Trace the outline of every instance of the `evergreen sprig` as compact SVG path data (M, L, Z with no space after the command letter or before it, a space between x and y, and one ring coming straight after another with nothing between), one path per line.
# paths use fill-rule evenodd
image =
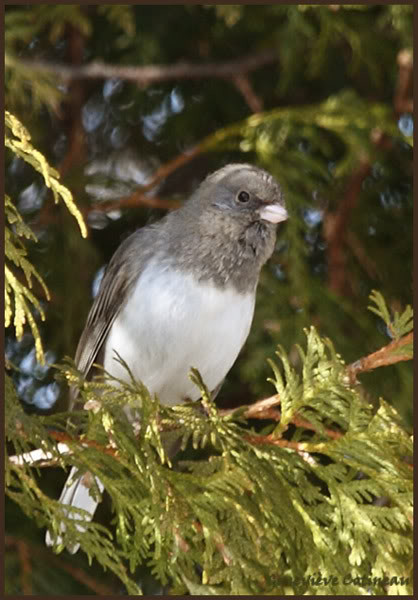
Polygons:
M78 539L87 555L115 572L132 592L134 583L127 578L126 564L132 572L146 562L163 584L171 582L176 593L199 590L206 594L282 594L291 588L295 593L315 593L307 573L320 572L324 578L334 576L339 581L326 590L332 594L367 593L368 586L341 584L348 572L354 578L382 578L394 573L405 578L402 590L410 590L405 563L411 552L412 477L408 459L412 452L410 436L405 432L395 411L382 400L377 412L364 399L358 389L350 387L344 374L344 364L329 340L322 339L313 328L307 334L307 347L298 349L303 367L297 373L283 349L278 350L281 367L273 363L274 381L281 400L284 422L261 435L252 434L240 413L223 416L214 405L198 372L190 374L203 395L203 411L197 403L171 408L161 406L140 383L110 380L104 375L94 381L82 383L78 372L68 364L61 369L68 381L77 386L88 410L73 414L82 418L77 427L86 434L80 438L66 414L50 417L26 417L16 406L16 399L10 401L9 413L23 423L20 430L10 426L8 436L18 453L26 448L22 438L49 448L58 463L89 471L100 478L111 498L114 514L113 529L89 522L81 533L56 500L46 497L27 466L8 465L9 494L29 516L63 536L63 546ZM165 439L174 431L184 446L191 440L185 459L167 460ZM68 437L71 454L61 455L49 433L51 427ZM314 431L292 424L292 419L298 414L314 425ZM331 439L326 432L331 426L340 435ZM372 593L385 591L379 586Z
M56 203L61 199L70 213L74 216L79 226L82 237L87 237L87 229L81 213L75 203L72 195L69 189L62 185L59 181L59 174L54 168L50 166L42 153L40 152L30 143L31 137L28 131L14 115L6 110L5 117L6 132L5 139L5 146L11 150L14 154L29 164L42 175L45 184L47 188L51 189Z
M373 304L374 305L368 306L369 310L381 318L384 322L391 336L395 340L399 340L399 339L413 330L413 310L409 304L400 315L398 311L395 311L393 316L391 316L385 300L380 292L373 290L369 297Z
M5 227L5 247L6 259L23 272L27 285L23 284L15 275L9 265L5 264L5 328L9 327L13 320L17 339L22 339L25 322L29 323L35 342L36 355L39 362L44 362L44 357L40 333L30 305L39 312L41 319L45 321L45 314L38 299L30 290L32 286L32 277L38 281L47 299L49 299L49 292L42 278L27 258L27 251L20 237L36 241L36 237L32 231L24 222L10 198L5 195L5 215L10 226Z
M18 341L22 338L25 324L28 323L35 341L36 358L40 363L44 364L44 353L40 334L34 311L39 313L41 320L45 320L45 315L40 302L36 296L31 290L33 278L38 282L47 300L49 300L49 292L43 279L27 257L27 251L23 239L37 242L37 238L31 229L23 220L19 212L9 196L5 194L5 213L8 224L5 228L5 251L6 255L5 276L5 326L8 327L13 323ZM15 116L6 111L5 118L6 129L5 144L14 154L29 164L42 175L46 186L52 190L56 202L61 198L69 211L77 221L83 237L87 236L87 230L82 216L74 202L71 192L59 182L59 173L50 166L43 155L32 146L30 134ZM27 285L22 282L18 271L22 271Z

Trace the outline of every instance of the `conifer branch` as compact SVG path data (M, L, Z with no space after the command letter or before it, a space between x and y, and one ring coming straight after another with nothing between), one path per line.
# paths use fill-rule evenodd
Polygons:
M412 344L413 340L413 332L411 332L398 340L395 340L377 351L356 361L350 365L346 369L351 385L356 384L356 377L358 373L370 371L376 368L393 364L402 361L411 360L411 353L406 351L402 352L401 349L408 345Z
M278 394L271 397L258 401L252 405L244 406L233 409L223 409L219 410L219 416L226 416L231 415L245 408L243 416L249 419L253 418L260 419L268 419L280 421L281 413L273 407L280 403L280 399ZM17 466L23 466L24 464L33 465L37 467L47 467L56 465L59 461L59 457L50 452L47 452L41 449L37 449L26 453L9 457L10 461ZM253 444L267 443L292 448L299 451L302 449L300 444L291 442L270 436L246 436L246 440ZM59 455L67 455L73 452L66 442L76 442L78 441L66 433L58 431L50 431L49 436L58 442L56 449ZM107 446L103 446L92 440L88 440L84 436L79 441L85 446L93 447L102 452L116 457L117 452L111 445ZM310 422L295 415L291 422L294 426L316 431L318 429ZM343 435L342 433L325 427L325 432L331 439L337 439ZM168 427L162 426L162 430L173 430L172 426ZM21 432L24 437L24 431Z
M11 463L17 466L34 464L38 467L51 466L58 463L60 455L72 454L72 450L68 443L80 441L83 446L92 447L106 454L117 456L117 451L111 444L104 446L93 440L88 440L84 436L78 440L61 431L50 431L49 436L58 442L56 448L58 455L39 449L10 457ZM356 383L357 373L369 371L375 368L411 359L411 352L401 350L413 342L413 332L410 333L394 341L375 352L347 366L345 370L351 386ZM243 411L243 416L248 419L270 419L276 421L281 421L281 412L276 408L281 402L279 393L250 405L246 405L233 409L222 409L218 411L219 416L224 417ZM313 445L306 442L296 442L282 439L274 434L263 436L245 435L243 439L252 444L268 444L296 450L298 453L317 452L323 447L323 443ZM298 427L314 431L318 430L317 426L296 414L289 421L285 429L291 424ZM323 432L332 440L336 440L342 437L344 433L326 427ZM25 438L25 432L20 428L19 433ZM134 428L137 424L137 433L140 429L139 424L133 423ZM162 424L159 429L166 430L166 426ZM172 424L167 429L173 429Z

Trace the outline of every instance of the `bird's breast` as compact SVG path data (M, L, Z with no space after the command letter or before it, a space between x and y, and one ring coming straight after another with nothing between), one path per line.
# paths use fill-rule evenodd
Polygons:
M194 400L200 397L199 389L192 384L188 376L191 367L197 367L209 389L213 390L223 379L234 363L248 335L253 317L255 296L254 292L242 294L232 287L219 287L210 282L199 282L189 273L151 262L143 271L113 324L106 343L104 365L105 369L117 377L124 379L127 375L120 363L114 360L116 350L129 366L135 377L143 382L152 393L156 393L164 404L173 405L188 399Z

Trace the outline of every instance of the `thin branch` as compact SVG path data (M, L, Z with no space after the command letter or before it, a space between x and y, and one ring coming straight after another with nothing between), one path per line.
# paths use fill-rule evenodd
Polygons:
M132 193L130 196L124 197L113 202L100 204L94 206L94 210L98 210L107 211L116 209L122 206L127 207L132 207L144 204L148 206L170 210L177 208L176 203L156 197L149 197L144 194L152 189L162 180L182 166L190 162L197 156L203 153L211 147L217 134L211 134L205 138L191 149L180 154L165 163L158 168L148 183Z
M256 94L247 75L242 73L237 75L232 79L236 87L243 96L253 113L257 113L262 112L264 107L262 99Z
M263 418L267 414L271 414L271 410L281 402L279 395L275 393L275 395L265 399L258 401L251 405L244 405L240 407L231 409L220 409L219 412L220 415L225 416L231 415L237 411L237 410L245 408L244 416L247 418ZM280 413L277 411L277 412L280 416Z
M22 454L9 457L10 462L18 466L23 466L24 464L28 464L32 465L36 463L38 467L49 466L57 463L57 457L53 453L45 451L41 449L36 449ZM72 451L68 445L64 443L57 444L57 449L60 455L72 454Z
M117 454L117 450L110 445L106 446L101 445L95 441L86 439L83 435L82 439L75 439L66 433L57 431L50 431L49 434L53 439L59 442L56 447L59 455L57 456L51 452L47 452L41 449L37 449L23 454L10 456L9 459L11 463L17 466L30 465L36 465L36 467L44 467L56 465L59 462L59 456L73 453L72 449L66 442L71 442L75 443L80 442L82 446L89 447L93 447L102 452L114 456Z
M336 212L327 214L324 220L323 233L327 243L328 273L328 284L330 289L338 295L346 295L347 291L347 277L345 243L349 220L354 209L358 201L362 184L372 168L369 159L365 157L359 163L357 168L352 174L347 185L346 192Z
M59 561L57 556L53 555L51 557L51 552L48 552L48 562L52 559L55 564L70 575L77 581L93 591L97 595L103 597L112 597L116 594L116 590L107 585L102 583L95 578L89 575L81 568L63 561Z
M318 432L317 427L308 421L299 417L296 414L291 420L289 424L293 424L297 427L308 429L313 431ZM327 428L324 428L324 431L329 438L334 439L338 439L344 436L342 432Z
M71 565L61 558L53 554L43 546L31 542L23 541L11 535L5 535L5 545L6 549L16 548L19 553L22 543L27 546L31 558L40 556L40 560L47 560L49 564L52 562L55 566L69 573L73 578L87 587L100 596L111 596L115 594L115 590L109 586L98 581L86 573L81 568ZM33 593L22 590L25 595L29 595Z
M413 62L412 51L404 49L398 53L397 60L399 68L397 85L394 100L394 108L397 115L404 113L413 113L413 101L412 97L408 97L408 93L412 94L412 84Z
M257 445L262 445L264 444L273 445L285 448L289 448L295 450L299 452L321 452L325 447L324 443L315 444L311 444L308 442L296 442L288 440L284 440L280 438L277 438L272 434L264 436L253 435L245 436L245 439L252 444Z
M16 540L16 548L20 563L21 567L21 586L23 595L31 595L33 594L31 578L32 573L31 558L31 554L29 550L28 546L26 542L22 540Z
M352 385L356 383L356 377L358 373L370 371L376 368L393 364L402 361L411 360L411 354L408 352L400 352L399 350L405 346L411 344L413 341L413 332L411 332L398 340L395 340L377 351L356 361L347 367L346 370Z
M62 178L71 168L75 164L79 164L84 162L86 153L86 143L81 113L85 98L86 92L85 87L80 80L74 80L69 84L67 97L69 122L67 123L68 139L68 149L64 158L59 165L58 169ZM71 25L67 25L66 31L66 35L68 43L68 56L72 64L78 67L81 66L85 49L85 37L81 32Z
M248 419L270 419L276 421L280 421L281 417L280 411L274 407L280 404L280 398L278 394L265 399L258 401L253 404L232 409L223 409L219 410L219 414L223 416L227 416L232 414L238 410L245 408L243 416ZM315 425L295 414L288 425L293 424L293 425L314 431L318 431ZM325 427L324 431L331 439L337 439L344 435L340 432Z
M135 207L142 205L160 209L173 210L179 206L178 201L172 201L156 196L147 196L146 193L156 186L162 180L182 166L190 162L197 156L205 152L213 143L215 135L211 134L205 138L191 149L180 154L160 166L154 173L149 182L133 192L129 196L123 197L113 201L96 203L89 208L85 210L85 216L92 211L98 211L107 212L124 207Z
M182 166L192 161L197 156L206 151L213 142L214 138L214 133L205 138L192 148L178 155L165 163L158 168L149 182L140 188L140 194L143 194L154 187L163 179Z
M348 181L345 194L335 212L326 214L324 219L323 234L327 242L328 278L328 287L338 295L345 296L350 292L350 280L348 276L346 248L348 242L350 218L359 200L363 182L371 171L371 156L364 155L360 158L357 166L351 175ZM376 128L371 133L370 137L376 149L388 150L392 145L391 141L381 130Z
M23 65L33 70L56 75L67 81L74 79L106 79L115 78L128 81L132 81L143 85L176 79L199 79L212 77L217 78L228 78L235 77L239 74L245 74L278 60L278 54L276 49L270 49L259 53L247 56L234 60L222 62L209 62L201 64L182 62L172 65L125 66L108 64L96 61L81 66L73 65L68 65L39 60L21 60Z
M76 83L83 78L116 78L146 85L154 82L175 79L198 79L211 77L231 79L242 94L253 112L260 112L263 108L262 100L255 93L247 76L248 73L263 66L277 61L277 51L273 49L269 50L235 60L216 63L206 63L200 64L183 62L172 65L150 65L141 67L112 65L99 62L94 62L84 65L76 64L70 65L38 60L23 60L19 61L27 68L56 75L67 81ZM142 205L169 210L177 207L175 203L157 197L149 198L144 193L151 189L165 177L206 150L215 137L210 135L192 149L181 154L159 168L150 182L134 193L117 201L99 204L84 211L84 217L91 210L106 212L122 207L129 207ZM80 114L76 115L73 110L73 118L75 125L71 138L70 150L59 168L61 174L65 173L78 155L77 150L82 147L83 141L80 131ZM71 106L79 105L79 92L75 99L71 100ZM73 59L76 63L79 58L77 53Z
M114 456L117 454L117 450L113 447L109 446L103 446L95 441L86 439L83 437L82 441L82 445L95 448L107 454ZM72 442L77 441L72 437L64 432L54 431L50 431L49 434L51 437L57 441L65 443L66 442Z
M164 210L174 210L180 206L180 202L176 200L169 200L156 196L147 196L140 190L138 190L133 192L130 196L122 197L114 201L102 202L98 204L93 204L89 206L88 212L97 211L108 212L122 208L136 207L141 205Z
M371 279L381 279L376 263L374 261L367 252L366 250L357 236L354 232L348 230L346 242L348 246L357 260L360 267L363 268Z

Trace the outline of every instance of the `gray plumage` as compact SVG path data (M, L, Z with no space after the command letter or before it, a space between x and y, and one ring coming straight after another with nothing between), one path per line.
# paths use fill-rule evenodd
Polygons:
M187 377L191 367L197 367L210 390L218 389L235 360L248 335L253 315L256 288L261 268L271 255L275 244L277 223L287 218L282 191L276 180L264 170L245 164L230 164L208 176L181 208L168 214L162 219L135 232L120 245L108 265L79 342L75 359L78 368L88 380L94 373L93 363L103 364L106 370L116 377L126 379L127 374L115 359L115 349L128 364L135 377L143 382L165 404L172 405L190 399L198 399L198 390ZM64 488L60 501L64 504L85 508L92 516L98 503L88 495L88 476L83 482L80 478ZM61 540L54 541L48 531L47 544L51 545ZM75 405L76 395L72 393L71 408ZM76 472L72 469L69 480ZM96 479L100 490L103 485ZM79 549L77 544L71 550Z

